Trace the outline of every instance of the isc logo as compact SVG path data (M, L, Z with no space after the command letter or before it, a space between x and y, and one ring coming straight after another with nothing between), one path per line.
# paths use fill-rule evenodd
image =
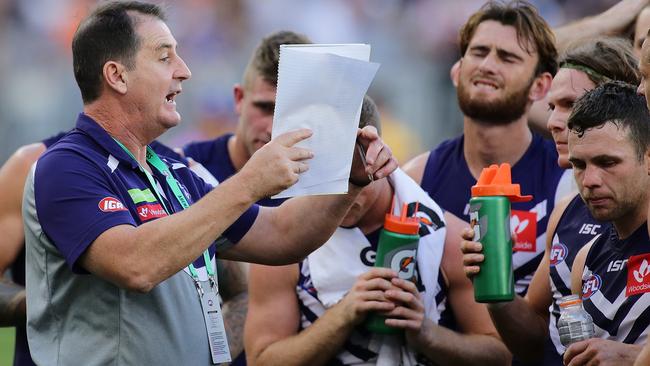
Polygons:
M560 243L555 243L552 247L550 251L550 266L554 266L563 262L567 256L568 254L568 249L565 245Z
M579 231L579 234L598 235L598 231L601 227L601 225L595 224L583 224Z
M587 278L583 283L582 290L582 296L583 300L590 298L591 296L599 290L602 284L601 277L597 274L593 274Z
M127 210L121 202L117 199L113 197L104 197L98 204L98 206L101 211L106 212L126 211Z
M615 272L620 271L624 269L627 262L628 262L628 258L623 260L618 260L612 261L609 263L607 268L607 272Z

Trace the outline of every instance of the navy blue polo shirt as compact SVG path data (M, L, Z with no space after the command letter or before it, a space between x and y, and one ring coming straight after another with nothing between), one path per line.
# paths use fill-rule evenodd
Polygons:
M78 259L99 235L112 227L125 224L135 226L166 216L165 207L178 213L182 208L167 185L165 179L157 170L153 169L164 204L161 204L137 162L126 153L113 139L110 135L91 118L82 113L78 117L76 128L63 138L40 158L34 174L34 191L37 214L44 232L52 241L74 272L81 272L75 264ZM190 205L209 192L213 188L188 169L186 165L167 156L161 156L180 185ZM229 243L237 243L247 232L257 217L258 205L250 208L222 234ZM195 262L196 268L205 267L202 255ZM216 249L214 245L209 248L212 257Z

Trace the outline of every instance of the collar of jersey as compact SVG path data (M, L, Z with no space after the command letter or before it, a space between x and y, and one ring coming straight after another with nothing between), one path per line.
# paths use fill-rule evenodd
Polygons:
M648 243L650 240L647 229L647 224L645 221L641 226L634 231L630 236L624 239L620 239L613 225L611 226L610 231L610 240L613 244L612 246L613 250L620 251L626 250L629 246L634 245L640 245L640 243Z
M76 128L84 132L101 146L111 155L120 161L126 163L133 169L139 169L139 163L130 157L100 125L92 118L82 113L80 113L77 120Z

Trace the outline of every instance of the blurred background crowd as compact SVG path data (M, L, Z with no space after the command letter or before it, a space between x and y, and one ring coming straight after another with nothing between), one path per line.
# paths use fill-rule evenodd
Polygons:
M235 128L236 120L233 110L232 85L239 81L249 56L261 37L275 30L286 29L304 33L316 43L368 43L372 45L372 61L380 63L381 67L368 93L380 104L385 138L401 162L460 132L462 125L454 88L449 79L449 68L458 58L457 35L460 25L483 4L483 0L225 0L166 0L165 4L170 18L168 23L180 45L179 52L194 73L178 100L178 108L184 118L182 124L163 136L162 141L172 146L179 146L189 141L211 138ZM97 0L0 0L0 163L4 162L15 149L24 144L40 140L72 126L82 107L79 92L73 77L70 44L77 24L94 5ZM614 4L616 0L571 1L567 0L538 0L532 2L552 26L563 25L575 19L600 12Z

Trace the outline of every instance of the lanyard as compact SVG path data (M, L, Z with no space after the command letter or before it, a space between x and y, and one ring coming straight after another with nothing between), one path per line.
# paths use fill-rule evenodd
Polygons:
M187 209L189 204L179 185L178 181L174 178L166 164L160 158L148 145L147 148L146 157L148 163L162 174L166 179L167 184L183 209ZM132 158L137 162L140 169L146 176L153 190L166 212L170 215L172 213L166 206L157 188L156 182L153 176L145 169L140 165L138 161L128 149L120 142L116 139L113 140ZM205 266L211 285L215 290L217 289L214 270L211 265L209 251L206 249L203 254ZM194 281L200 296L203 296L203 291L200 285L198 273L192 262L190 263L188 269Z

